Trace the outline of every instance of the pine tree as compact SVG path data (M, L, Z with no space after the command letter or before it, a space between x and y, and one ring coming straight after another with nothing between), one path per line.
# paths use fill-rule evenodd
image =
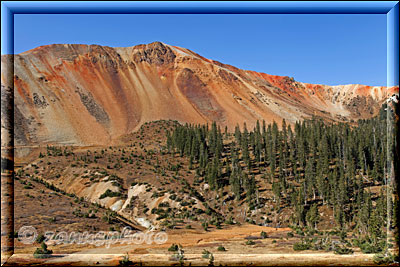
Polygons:
M315 229L317 228L317 224L320 217L318 211L317 205L316 204L312 204L310 208L308 212L307 211L306 219L308 223L311 227Z
M240 166L234 161L233 160L233 165L232 172L230 178L230 183L232 190L235 195L236 200L240 200L241 194L241 190L240 179L241 173Z
M242 141L241 132L238 124L235 128L235 135L236 143L240 145L238 146L241 146L241 139Z
M255 180L254 176L252 175L251 177L246 179L247 180L246 187L246 194L247 202L249 202L250 203L253 198L254 198L256 189Z
M302 226L304 225L304 204L303 206L304 192L303 187L300 187L297 193L294 193L295 197L294 204L295 202L295 214L297 219L297 223Z
M276 199L278 199L278 203L280 203L281 195L281 191L280 184L273 181L272 186L272 190L274 194L274 198L276 202Z

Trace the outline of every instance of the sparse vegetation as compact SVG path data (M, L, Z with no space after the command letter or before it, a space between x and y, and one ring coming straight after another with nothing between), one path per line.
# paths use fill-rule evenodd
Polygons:
M384 110L377 118L362 120L352 125L327 123L315 118L290 125L283 121L279 130L277 123L267 124L257 122L253 130L248 130L246 125L236 127L234 133L223 134L215 122L210 127L203 125L175 125L164 132L160 131L160 139L146 139L148 132L153 134L159 130L156 123L146 125L138 136L130 137L129 145L124 147L112 146L106 148L67 152L67 157L61 148L48 148L41 159L23 172L17 173L16 178L26 190L37 187L32 181L38 181L57 194L70 195L55 186L59 181L65 183L65 178L83 178L87 187L93 183L110 182L118 190L108 189L98 198L119 197L123 200L127 197L129 186L134 186L139 195L132 198L126 210L142 217L151 218L165 229L192 229L208 231L245 223L273 227L292 226L292 231L277 237L271 233L272 244L276 247L281 246L283 237L297 251L312 249L330 251L340 254L348 254L359 248L364 253L380 253L393 244L386 244L386 190L383 184L384 164L379 158L388 156L379 147L386 146L383 121L386 115ZM95 213L78 208L88 204L81 196L74 196L69 203L76 218L96 218ZM108 212L96 216L111 225L118 221L116 213ZM63 164L68 168L68 174L52 169ZM27 197L32 199L40 197L30 191L23 191ZM260 236L252 239L265 239L269 237L265 231L261 231ZM253 240L247 240L244 245L249 246L256 244ZM49 222L56 222L54 217L48 216ZM178 252L178 246L173 244L175 250L169 251ZM63 162L63 157L68 158L68 163ZM267 240L256 243L269 244ZM220 245L216 250L224 251ZM397 223L393 219L392 228Z
M354 251L351 249L347 247L343 246L335 246L334 253L337 254L342 255L349 254L353 254Z
M41 242L41 248L37 248L33 254L34 257L37 258L46 258L50 257L50 256L53 252L52 250L48 250L47 245L43 242Z
M40 244L45 240L45 237L41 234L39 234L36 239L36 242Z
M398 261L398 254L396 260L396 256L392 254L389 252L386 253L379 253L374 255L373 260L375 264L382 265L388 265L392 263L395 263L395 261Z
M176 252L172 255L171 260L178 261L180 262L178 263L182 266L184 265L184 261L185 259L183 247L180 244L177 246L177 250L173 250Z
M129 255L127 253L123 258L123 259L119 261L119 265L122 266L129 266L133 264L133 262L129 259Z
M225 247L222 246L218 246L217 250L220 251L226 251Z
M173 251L171 252L178 251L178 247L179 248L177 244L172 244L168 249L168 251Z
M252 240L247 240L245 244L248 245L253 245L256 243Z
M309 242L301 241L300 242L296 242L293 246L293 249L296 251L305 250L309 250L311 248L311 244Z
M268 234L266 232L262 231L260 234L261 237L265 239L266 238L268 238Z
M211 255L211 252L207 250L204 249L202 253L202 258L209 259Z
M108 189L98 198L101 199L108 197L117 197L121 196L121 193L120 192L116 192L112 191L109 189Z

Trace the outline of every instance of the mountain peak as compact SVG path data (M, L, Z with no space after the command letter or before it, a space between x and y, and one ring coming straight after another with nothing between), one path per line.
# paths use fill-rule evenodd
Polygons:
M138 63L144 61L150 64L154 64L159 65L165 64L172 63L176 57L175 53L174 53L170 47L166 45L161 42L151 42L153 43L134 46L132 54L133 61Z

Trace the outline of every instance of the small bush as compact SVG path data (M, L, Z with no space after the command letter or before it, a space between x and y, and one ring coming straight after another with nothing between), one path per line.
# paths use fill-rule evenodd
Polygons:
M296 251L307 250L311 248L311 245L307 243L303 242L298 242L293 245L293 249Z
M247 240L245 244L248 245L254 245L255 243L255 242L251 240Z
M268 238L268 234L266 232L262 231L260 234L261 237L265 239L266 238Z
M300 229L296 229L296 234L303 236L304 236L304 232Z
M37 258L49 258L50 256L53 252L52 250L48 250L47 247L47 246L43 241L41 244L41 248L37 248L33 254L34 257Z
M202 225L203 228L206 232L208 229L208 223L207 222L203 222Z
M216 249L219 251L226 251L225 247L221 246L220 246Z
M117 197L121 196L121 193L119 192L114 192L109 189L108 189L98 198L101 199L108 197Z
M131 262L127 253L123 258L123 259L119 261L119 265L122 266L128 266L133 264L132 260Z
M342 255L349 254L353 254L354 252L353 250L344 246L343 247L339 246L336 246L334 250L334 253L337 254Z
M173 252L178 251L178 245L176 244L172 244L168 249L168 251L172 251Z
M358 243L358 247L360 248L363 253L368 254L375 253L379 253L383 251L385 247L386 243L384 240L380 242L379 242L375 245L370 242L369 240L365 239L364 239L354 243Z
M229 225L233 225L234 223L232 216L231 216L224 222Z
M211 254L209 251L204 249L202 253L202 258L204 258L209 259Z
M39 234L36 239L36 242L40 244L41 243L45 240L45 237L41 234Z
M373 260L375 264L382 265L387 265L394 262L396 259L396 257L389 252L385 255L384 253L379 253L374 255Z

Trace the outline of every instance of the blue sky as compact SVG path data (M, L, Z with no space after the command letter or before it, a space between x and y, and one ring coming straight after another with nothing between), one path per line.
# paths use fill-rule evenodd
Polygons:
M18 54L41 45L60 43L94 44L123 47L158 41L190 49L205 57L244 69L264 72L269 74L290 76L301 82L332 85L353 83L371 85L386 86L386 15L212 15L151 15L147 14L103 15L40 15L16 14L14 18L14 52Z

